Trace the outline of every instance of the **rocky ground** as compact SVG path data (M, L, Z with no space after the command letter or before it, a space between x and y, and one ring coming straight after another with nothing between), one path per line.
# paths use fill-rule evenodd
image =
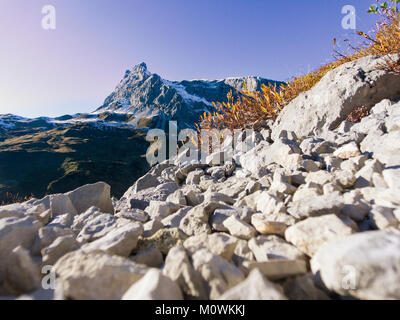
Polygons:
M235 151L232 163L215 164L216 154L209 155L207 164L181 163L179 155L174 164L167 162L157 165L141 178L118 200L110 198L110 187L102 182L84 186L68 193L51 195L40 200L34 199L24 203L0 207L0 295L5 297L71 299L391 299L400 299L400 101L400 77L377 69L383 58L368 57L344 65L328 73L314 89L301 95L286 107L274 125L261 129L252 136L239 138L255 140L255 147L247 152ZM53 266L56 276L55 291L42 289L43 266ZM370 109L370 115L355 124L345 121L348 114L359 105Z

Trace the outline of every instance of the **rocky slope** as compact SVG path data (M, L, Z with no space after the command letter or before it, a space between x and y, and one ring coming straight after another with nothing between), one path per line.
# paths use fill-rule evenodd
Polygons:
M216 154L210 155L206 164L181 162L181 154L174 161L159 164L134 183L119 200L111 199L109 185L102 182L85 186L64 194L56 194L23 203L0 207L0 286L2 296L26 298L85 299L301 299L400 299L400 92L398 88L400 77L373 71L380 58L368 57L329 72L321 81L318 92L313 90L295 99L272 129L265 128L244 139L252 139L256 146L247 152L235 151L233 162L216 164ZM346 97L351 88L343 92L348 71L355 69L364 74L374 73L374 77L351 77L355 82L348 85L363 87L363 94L353 100L349 96L346 103L338 103L339 97ZM57 277L54 291L41 288L41 266L51 265ZM355 124L345 121L347 114L360 104L370 108L370 115ZM294 131L287 130L296 108L302 108ZM389 91L376 93L383 78L392 78ZM322 122L308 122L314 116L326 119ZM321 102L317 106L305 103L304 99ZM336 124L333 129L328 121Z
M102 180L111 185L114 196L120 197L129 186L149 169L144 157L149 144L144 139L145 132L150 128L167 128L169 120L177 120L180 128L192 127L202 113L212 109L211 101L224 101L229 90L240 90L245 82L250 90L259 89L262 84L275 83L269 80L253 77L235 78L220 80L201 80L174 82L163 79L159 76L148 71L146 66L143 62L127 72L113 93L107 97L103 105L93 113L53 118L44 117L31 119L10 115L0 115L0 202L11 200L17 195L21 198L28 196L42 197L46 194L64 192L78 187L83 184ZM7 194L15 195L9 200Z

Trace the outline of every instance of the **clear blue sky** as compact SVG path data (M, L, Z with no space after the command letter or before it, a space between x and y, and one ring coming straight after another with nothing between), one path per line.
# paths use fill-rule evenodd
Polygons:
M374 0L286 0L100 0L0 0L0 113L11 113L31 117L45 115L52 116L93 111L115 87L127 69L142 61L146 62L150 70L169 80L196 79L217 79L232 76L254 75L279 80L285 80L290 77L310 70L330 60L332 53L332 39L355 38L354 31L344 30L341 26L341 8L348 3L357 8L357 28L367 32L373 25L374 17L366 13L367 8ZM56 31L46 31L41 28L41 8L48 3L56 7Z

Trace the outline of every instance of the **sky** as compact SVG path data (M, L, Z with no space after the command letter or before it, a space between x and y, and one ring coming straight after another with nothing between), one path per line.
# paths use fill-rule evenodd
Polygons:
M149 70L169 80L200 79L218 79L237 76L258 76L276 80L284 80L309 71L331 60L333 49L332 38L356 40L355 31L342 29L342 6L351 4L356 8L357 30L370 31L376 18L365 11L374 0L218 0L0 0L0 114L9 113L27 117L56 116L81 112L91 112L101 105L106 97L115 87L128 69L141 62L146 62ZM56 10L56 30L45 30L42 26L42 7L51 4Z

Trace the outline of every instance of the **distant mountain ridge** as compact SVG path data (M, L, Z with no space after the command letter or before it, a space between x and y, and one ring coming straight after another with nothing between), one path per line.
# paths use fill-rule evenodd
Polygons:
M81 113L73 115L67 115L55 118L43 117L31 119L16 116L9 114L0 116L0 134L16 129L39 130L80 123L87 123L99 127L109 126L130 127L134 129L159 128L166 128L169 120L178 121L178 128L191 128L198 120L200 115L214 110L211 102L224 101L229 91L238 92L243 89L243 83L251 91L260 90L262 84L280 84L280 82L262 78L249 76L216 80L194 80L172 81L164 79L157 74L148 71L147 65L143 62L126 71L124 76L115 89L105 100L103 104L92 113Z

